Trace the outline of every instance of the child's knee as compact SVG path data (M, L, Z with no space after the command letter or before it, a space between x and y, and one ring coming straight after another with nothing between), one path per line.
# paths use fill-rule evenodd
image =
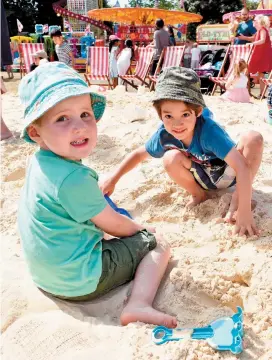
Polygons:
M263 147L263 143L264 143L263 137L259 132L252 130L246 136L247 144L255 148L257 148L259 149Z
M168 242L160 235L156 234L154 234L156 238L157 245L156 249L158 249L162 252L166 253L170 258L170 246Z
M181 167L179 166L187 167L185 168L190 169L190 159L187 158L181 151L177 150L169 150L164 154L163 161L164 167L166 171L168 171L172 169L173 167L177 166Z

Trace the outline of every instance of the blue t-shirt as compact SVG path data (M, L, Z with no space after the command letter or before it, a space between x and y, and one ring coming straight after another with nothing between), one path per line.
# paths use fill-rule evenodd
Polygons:
M253 35L257 32L256 28L253 25L253 20L249 20L246 22L241 22L238 26L237 32L237 36L242 35L249 37ZM235 39L235 45L242 45L250 42L246 40Z
M103 232L90 220L106 208L107 203L98 186L98 176L95 171L85 166L80 162L66 160L50 151L39 150L33 157L27 169L26 180L21 194L18 215L18 222L22 245L27 263L34 282L40 288L52 294L73 297L89 294L96 290L102 271L102 244Z
M214 121L212 112L207 108L205 108L201 116L197 118L193 139L188 149L182 142L166 131L163 123L159 128L147 142L145 145L147 151L152 157L161 158L167 150L173 149L177 149L185 153L185 155L192 159L192 161L199 163L205 166L209 166L220 165L230 151L235 145L234 141L229 136L221 126Z

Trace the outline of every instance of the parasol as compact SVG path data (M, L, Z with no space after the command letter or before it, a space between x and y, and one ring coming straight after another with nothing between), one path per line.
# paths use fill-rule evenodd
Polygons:
M87 12L90 18L94 18L98 20L109 21L121 23L125 24L144 25L153 25L157 18L162 18L166 24L175 24L179 23L186 24L194 22L199 22L202 20L202 16L197 14L182 11L174 10L168 10L153 8L106 8L102 9L95 9Z

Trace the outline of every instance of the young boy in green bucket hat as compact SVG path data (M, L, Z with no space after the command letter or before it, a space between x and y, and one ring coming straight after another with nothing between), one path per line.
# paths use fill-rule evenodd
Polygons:
M145 227L128 218L117 213L109 206L98 186L98 176L94 170L83 165L81 159L90 155L97 143L97 123L103 115L106 103L105 98L92 92L80 75L66 65L58 62L52 62L39 67L22 79L19 88L19 96L25 108L23 138L27 141L38 145L39 149L34 155L27 169L26 180L21 195L18 217L19 227L25 257L35 284L44 291L59 298L73 301L92 300L129 281L135 277L130 298L121 315L122 325L138 321L167 326L172 328L176 326L176 319L152 308L152 304L170 256L170 249L163 239L146 230ZM116 237L110 240L103 240L104 232Z
M220 188L227 188L237 184L237 188L233 194L229 211L225 218L227 222L237 221L234 232L241 235L246 234L253 235L258 233L253 218L251 210L252 183L261 163L263 147L263 140L261 134L252 130L244 135L237 145L221 127L213 119L213 115L206 107L200 88L200 82L198 76L193 70L180 67L170 67L163 70L157 81L153 104L162 122L159 128L144 146L137 149L127 156L113 173L101 183L100 187L104 194L112 195L116 184L122 176L142 162L150 157L163 158L164 167L170 178L191 194L191 198L187 206L190 208L199 204L207 199L207 191Z

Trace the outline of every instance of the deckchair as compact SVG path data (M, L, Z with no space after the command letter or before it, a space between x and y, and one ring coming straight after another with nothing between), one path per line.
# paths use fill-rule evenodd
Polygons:
M84 75L87 82L89 86L93 84L98 85L105 85L105 82L107 82L110 88L114 88L110 81L109 72L109 47L98 47L92 46L87 48L87 55L86 72ZM103 83L100 82L103 81Z
M150 89L151 90L153 89L157 81L158 76L160 71L167 67L178 66L180 66L183 58L185 47L186 46L170 46L164 48L161 55L155 71L154 75L150 75L149 78L151 82Z
M147 48L142 47L138 49L139 57L139 58L136 65L135 74L133 75L128 75L120 76L120 77L125 83L130 85L131 86L136 89L138 88L138 85L134 84L134 81L140 81L141 85L145 84L146 86L150 85L146 82L146 78L148 74L148 72L150 68L153 56L154 50L153 48Z
M30 72L30 67L31 65L34 61L32 54L38 51L44 50L44 44L42 43L22 43L18 45L19 51L19 56L20 60L19 65L14 65L13 64L12 69L18 69L19 67L21 77Z
M223 83L224 85L233 73L234 69L234 65L238 60L243 59L248 63L251 55L252 49L252 47L249 47L245 45L230 45L227 49L226 54L224 59L220 70L217 77L210 77L210 81L211 80L215 83L211 94L213 96L218 85L219 86L223 89ZM230 62L229 67L226 74L223 76L224 67L228 57L230 58Z
M265 85L265 86L260 99L261 100L263 99L267 90L270 85L272 85L272 71L271 71L267 79L261 79Z

